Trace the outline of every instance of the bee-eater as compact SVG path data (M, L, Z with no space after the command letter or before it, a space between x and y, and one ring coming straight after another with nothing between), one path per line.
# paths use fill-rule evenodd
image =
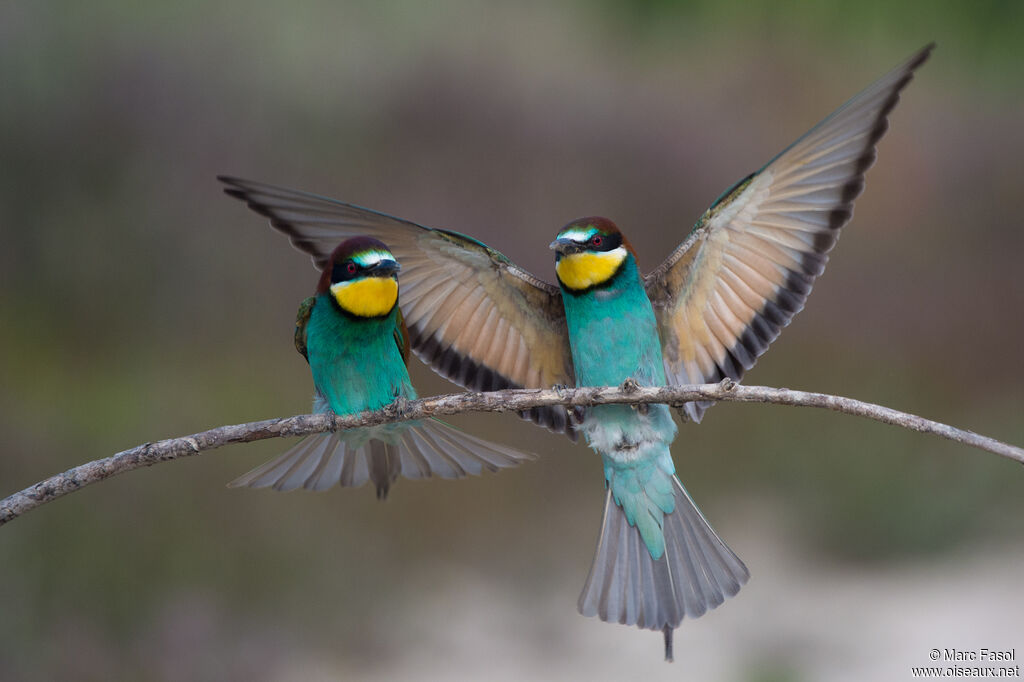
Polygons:
M310 366L315 387L314 412L347 415L379 409L399 399L411 400L417 398L407 370L408 334L398 305L400 264L382 242L366 235L348 238L331 252L317 285L316 294L301 303L296 323L295 344ZM336 485L357 487L369 480L375 484L378 498L383 498L399 475L416 479L434 475L449 479L514 466L534 456L478 439L435 420L378 425L310 436L286 453L231 482L231 487L271 487L285 491L301 487L320 491Z
M413 351L442 375L473 390L562 385L617 385L631 379L641 385L684 384L739 380L802 307L853 207L899 94L931 52L931 44L854 97L762 167L731 187L703 214L680 245L654 270L642 277L633 248L610 219L586 218L570 222L555 238L557 287L538 279L479 241L453 231L434 229L324 197L222 176L228 192L265 216L321 269L328 265L328 246L342 236L368 232L386 240L403 263L402 308L409 326ZM611 404L585 410L578 428L603 459L607 496L595 559L578 604L582 614L664 632L667 658L671 658L671 635L684 617L697 617L736 593L750 576L744 565L711 528L677 478L669 449L677 430L666 405L643 409ZM537 408L521 416L573 437L574 422L564 408ZM710 402L687 403L685 415L699 423Z

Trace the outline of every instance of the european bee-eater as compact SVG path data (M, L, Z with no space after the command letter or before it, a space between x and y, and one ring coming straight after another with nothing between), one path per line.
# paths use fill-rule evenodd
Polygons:
M417 398L407 370L408 334L398 305L400 264L382 242L367 236L350 237L330 253L314 294L300 305L296 323L295 344L310 366L315 387L314 412L346 415L379 409L397 400ZM231 487L271 487L285 491L301 487L321 491L336 485L359 486L369 480L375 484L379 498L383 498L399 475L414 479L432 476L454 478L514 466L534 456L478 439L435 420L380 425L308 437L286 453L231 482Z
M930 55L931 44L839 108L765 165L730 188L703 214L681 244L654 270L642 277L634 250L611 220L589 217L571 222L555 239L557 287L538 279L479 241L453 231L434 229L324 197L233 178L221 178L231 193L265 216L321 269L329 265L329 246L340 237L366 232L386 239L403 263L402 308L409 326L413 351L442 375L473 390L562 385L617 385L630 378L641 385L684 384L739 380L802 307L864 185L864 174L876 158L875 145L887 129L887 117L916 68ZM666 657L671 658L671 634L684 617L697 617L738 592L749 576L745 566L713 531L677 478L669 449L677 430L666 405L642 409L610 404L585 410L578 428L603 459L607 491L604 518L594 562L578 604L582 614L665 632ZM573 422L563 408L541 408L522 416L572 438ZM684 414L698 423L711 403L688 403Z

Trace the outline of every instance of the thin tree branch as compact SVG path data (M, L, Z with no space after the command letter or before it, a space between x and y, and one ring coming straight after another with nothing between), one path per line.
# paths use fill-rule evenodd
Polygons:
M930 433L1024 463L1024 449L984 436L879 405L833 395L759 386L742 386L727 379L720 383L671 387L640 387L630 382L618 387L600 387L508 390L484 393L462 393L398 402L379 411L340 417L328 415L304 415L219 427L188 436L146 443L105 458L81 465L37 483L0 501L0 526L34 508L93 483L127 471L201 453L227 445L279 437L302 436L314 433L467 412L516 412L535 407L556 405L583 406L618 403L623 404L664 403L675 406L695 400L772 403L784 405L821 408L858 416L916 431Z

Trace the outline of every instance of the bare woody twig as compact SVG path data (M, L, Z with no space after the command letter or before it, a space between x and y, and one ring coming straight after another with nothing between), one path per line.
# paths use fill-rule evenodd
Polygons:
M469 412L517 412L533 407L559 405L582 406L617 403L628 404L665 403L676 406L695 400L772 403L784 405L822 408L858 416L924 433L930 433L1024 463L1024 449L981 435L878 405L838 396L759 386L743 386L726 379L723 383L672 387L640 387L628 382L620 387L590 387L571 389L531 389L445 395L394 404L381 410L350 416L304 415L219 427L188 436L146 443L105 458L84 464L35 484L0 501L0 526L36 507L93 483L127 471L200 453L227 445L278 437L301 436L325 431Z

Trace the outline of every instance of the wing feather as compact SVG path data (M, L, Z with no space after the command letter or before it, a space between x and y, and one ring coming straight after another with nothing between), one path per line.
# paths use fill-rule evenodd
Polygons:
M316 300L315 297L308 297L302 301L297 312L294 339L295 348L308 362L307 345L307 326Z
M547 388L553 385L576 385L560 291L518 267L500 253L471 238L451 231L428 228L385 214L311 194L224 176L225 192L247 203L255 211L269 218L272 226L287 235L295 247L311 256L316 266L323 269L331 251L342 239L361 234L371 235L386 243L401 265L399 302L413 352L441 375L471 390L496 390L506 388ZM575 439L575 433L562 406L533 409L521 416Z
M670 383L715 382L727 377L739 380L803 306L817 276L822 274L841 227L852 217L852 202L864 188L864 174L876 159L875 145L887 129L887 117L916 70L928 57L934 45L929 45L838 109L758 171L733 187L704 214L685 241L644 281L659 321L667 376ZM698 422L710 403L690 403L686 409L691 418Z

